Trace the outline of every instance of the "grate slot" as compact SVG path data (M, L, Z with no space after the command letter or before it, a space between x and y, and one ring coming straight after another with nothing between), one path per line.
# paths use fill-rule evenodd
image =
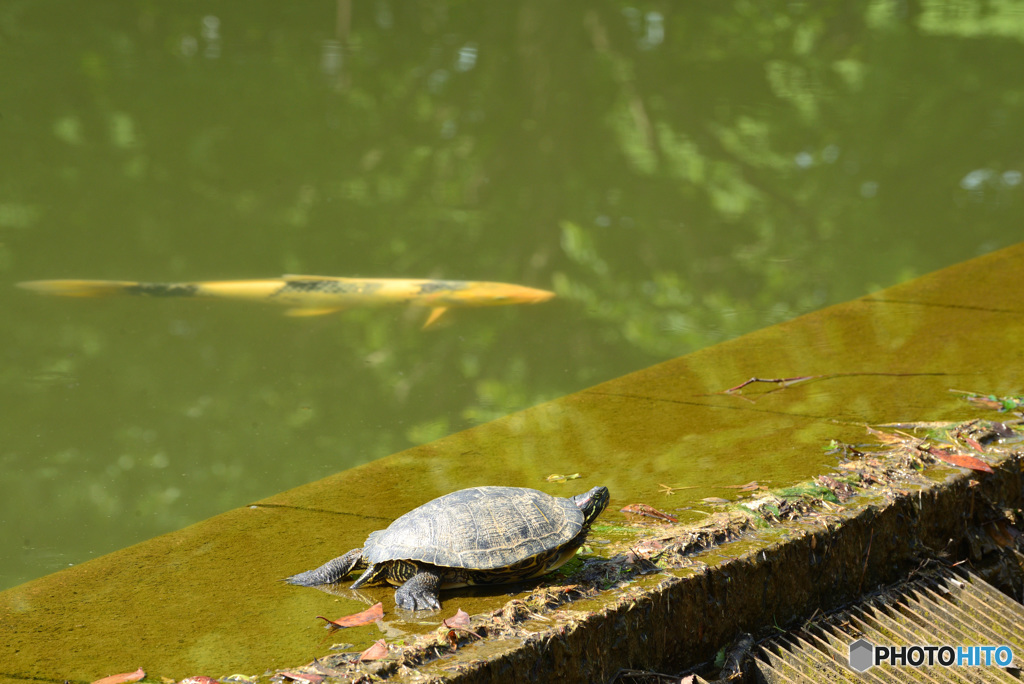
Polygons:
M856 673L848 667L849 651L848 644L854 640L847 641L841 649L820 626L812 623L805 630L805 634L816 643L814 648L837 667L843 671L846 681L863 682L867 681L882 682L882 680L878 679L869 671L865 673Z
M849 644L864 635L858 629L858 634L847 641L841 639L846 639L846 635L835 626L831 626L838 634L830 634L829 631L823 630L836 645L835 647L847 660L849 656ZM886 683L892 680L882 677L874 668L858 675L862 681L868 681L880 684Z
M754 659L754 665L756 674L758 681L767 684L787 684L794 683L801 684L807 681L804 677L794 678L780 668L777 668L768 662L774 656L767 647L762 647L760 655Z
M793 665L789 661L784 655L775 652L774 649L762 648L761 651L767 655L771 668L789 681L800 682L812 681ZM778 649L781 645L777 642L772 645ZM786 656L791 655L787 648L785 650Z
M795 653L801 655L807 659L813 669L813 677L818 681L830 681L857 682L852 673L844 662L840 664L828 654L816 648L810 643L801 638L798 633L793 636L797 643L797 649Z
M792 633L785 635L786 650L785 657L787 665L797 672L800 676L810 681L833 681L823 670L817 659L803 649L798 639Z

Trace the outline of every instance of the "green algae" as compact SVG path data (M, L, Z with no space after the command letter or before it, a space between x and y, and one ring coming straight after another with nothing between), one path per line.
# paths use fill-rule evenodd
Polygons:
M641 501L662 509L712 509L699 501L713 493L736 498L729 486L756 480L784 487L830 468L837 457L820 449L832 439L852 444L863 440L865 423L967 419L978 410L945 391L952 386L983 386L1000 395L1013 393L1024 360L1004 354L1001 344L977 345L973 339L1012 340L1020 336L1020 306L1005 299L1006 283L1019 278L1024 248L1017 246L871 297L830 308L657 366L280 494L96 560L0 593L0 618L9 630L0 658L17 677L91 679L141 663L152 673L178 678L199 673L258 672L307 660L323 650L326 635L315 615L336 617L363 609L365 600L385 602L385 627L395 634L423 634L456 612L484 613L522 591L522 586L474 588L443 593L443 613L425 619L394 614L391 588L375 586L357 594L342 586L333 593L285 585L279 580L361 545L367 534L425 501L458 488L484 484L530 485L564 497L603 483L614 498L597 531L604 536L627 524L618 507ZM722 394L747 377L793 377L798 374L822 377L776 390ZM381 636L377 625L347 630L343 638L359 650ZM956 305L967 283L988 307ZM550 484L545 477L558 472L581 473L580 480ZM708 552L715 564L726 563L738 548ZM998 293L979 289L1001 268ZM693 486L666 496L661 484ZM946 330L971 330L971 336L943 336ZM953 305L943 305L938 293L949 290Z

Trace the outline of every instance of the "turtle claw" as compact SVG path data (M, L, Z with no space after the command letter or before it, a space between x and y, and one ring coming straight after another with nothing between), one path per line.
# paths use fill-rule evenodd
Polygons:
M395 600L398 607L411 611L426 610L440 611L441 607L438 597L438 591L440 587L440 576L434 571L422 570L407 581L395 591Z
M423 610L438 611L441 607L437 596L423 595L413 595L411 594L400 597L396 591L396 605L400 608L411 611L419 611Z
M396 596L396 606L409 611L440 611L440 603L436 597L426 596L407 596L401 599Z

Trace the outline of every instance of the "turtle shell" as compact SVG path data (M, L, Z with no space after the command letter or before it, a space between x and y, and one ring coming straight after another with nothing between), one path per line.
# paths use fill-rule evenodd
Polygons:
M385 529L370 534L363 548L363 556L372 565L405 559L419 561L437 566L473 570L499 570L536 556L552 552L568 544L578 535L584 524L584 514L573 501L526 488L484 486L457 491L433 500L401 516Z

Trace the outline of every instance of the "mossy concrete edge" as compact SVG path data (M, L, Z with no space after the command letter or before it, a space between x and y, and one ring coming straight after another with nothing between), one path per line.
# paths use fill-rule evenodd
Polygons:
M788 538L754 545L738 556L691 574L673 572L645 577L608 603L607 594L569 606L573 609L553 622L534 621L535 633L504 648L484 642L461 648L455 653L412 670L400 666L392 674L400 681L445 681L457 684L480 684L499 681L562 682L601 682L610 680L620 668L675 672L709 660L740 631L755 632L774 626L787 626L818 611L839 607L871 589L903 578L926 559L942 557L946 563L980 559L967 541L969 529L983 524L994 507L1020 509L1024 504L1024 459L1018 450L993 463L994 474L981 476L970 471L956 471L943 481L913 487L891 499L863 493L835 515L815 523L784 524Z

